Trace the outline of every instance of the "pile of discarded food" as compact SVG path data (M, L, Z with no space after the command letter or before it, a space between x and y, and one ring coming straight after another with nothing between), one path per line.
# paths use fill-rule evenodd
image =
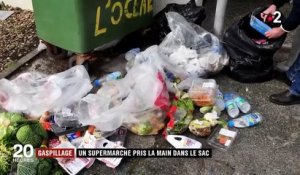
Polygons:
M0 153L8 156L0 156L0 174L7 173L10 166L12 150L11 148L14 144L31 145L35 148L43 147L56 148L124 148L124 139L116 131L123 130L123 136L127 129L136 134L142 136L162 134L175 148L201 148L201 142L182 136L187 130L199 137L208 137L207 142L216 148L228 149L236 138L237 132L233 127L247 127L255 125L261 121L261 115L257 113L248 114L251 109L250 104L242 97L234 93L225 93L224 97L215 80L198 78L218 73L228 62L228 57L218 38L198 26L189 23L177 13L171 12L166 14L171 31L159 46L152 46L142 52L130 51L126 54L129 61L127 65L127 74L121 79L119 73L111 73L95 83L100 87L96 94L89 93L93 87L88 74L83 66L76 66L64 72L48 76L38 73L25 73L10 81L6 79L0 79L0 104L7 112L0 113ZM56 161L49 159L38 159L32 156L30 163L21 160L13 171L17 171L18 175L51 174L63 174L61 169L56 165L60 165L68 174L76 174L84 168L89 167L94 163L95 159L90 158L60 159ZM114 168L118 166L122 159L98 158L108 166ZM235 118L239 116L240 111L246 115L226 122L221 116L222 112L226 108L229 117ZM186 139L199 144L186 145L174 138Z

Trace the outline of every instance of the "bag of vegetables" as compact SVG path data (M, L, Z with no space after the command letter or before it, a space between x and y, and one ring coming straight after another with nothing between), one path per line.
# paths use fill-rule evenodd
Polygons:
M154 108L139 113L133 114L137 121L129 124L126 124L126 127L130 129L129 130L138 135L157 135L161 129L163 129L165 125L164 121L165 119L165 112L162 110L158 108Z
M160 69L152 65L146 63L137 65L130 69L126 76L122 79L110 82L103 86L98 92L98 93L92 96L88 96L80 102L79 112L83 117L78 118L83 125L92 124L96 126L96 128L102 131L114 131L122 125L126 126L135 133L141 135L150 135L157 134L159 130L163 127L164 113L162 112L155 112L160 110L165 111L169 109L169 95L165 83L163 73Z

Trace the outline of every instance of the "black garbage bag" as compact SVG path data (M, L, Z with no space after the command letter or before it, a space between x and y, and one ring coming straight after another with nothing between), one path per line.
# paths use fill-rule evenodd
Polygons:
M285 40L286 35L274 40L269 40L250 26L250 19L252 14L261 20L260 14L265 8L260 7L256 9L251 13L242 18L241 20L234 23L225 33L223 37L224 45L230 58L229 63L229 67L228 72L230 76L238 81L247 83L254 82L260 82L267 81L272 79L273 71L273 56L277 50L281 47ZM253 40L266 39L267 43L263 44L259 44ZM271 27L278 27L282 24L266 23ZM284 17L282 15L281 19L282 21Z
M182 16L189 22L199 25L202 23L206 16L204 7L196 5L195 0L191 0L189 3L185 4L180 4L172 3L167 5L164 9L154 16L153 22L151 26L151 29L155 34L152 36L157 37L157 43L160 43L171 30L170 29L168 25L168 22L165 14L168 12L176 12Z

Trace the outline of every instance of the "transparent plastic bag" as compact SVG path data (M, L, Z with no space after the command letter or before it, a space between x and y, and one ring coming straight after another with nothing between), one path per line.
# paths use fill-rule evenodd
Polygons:
M147 64L155 67L161 70L163 70L165 78L165 81L169 92L175 92L173 85L174 78L177 79L177 78L182 80L187 78L189 76L188 75L185 70L171 63L166 55L162 54L160 49L157 45L153 45L145 50L145 51L138 53L134 59L134 63L131 68L137 65L142 64Z
M34 72L32 73L25 73L20 75L16 78L10 81L5 79L0 79L0 105L8 111L13 112L21 112L29 114L33 117L38 117L47 111L51 111L55 112L60 111L63 107L74 103L78 101L90 91L92 87L89 76L87 72L83 66L76 66L68 70L57 74L48 76L43 74Z
M136 55L134 65L143 64L141 63L149 64L155 66L159 69L165 69L178 77L182 79L184 79L188 77L188 75L184 70L184 69L179 68L169 61L168 57L162 53L160 48L156 45L154 45L144 50L146 51L140 52L140 53Z
M174 12L170 12L166 14L171 31L159 46L163 54L168 55L168 61L172 63L176 66L184 70L191 76L204 76L214 74L219 72L224 66L228 64L228 57L221 43L217 37L210 33L206 31L198 25L188 23L182 16Z
M122 79L110 82L106 84L94 95L90 95L82 99L80 103L81 104L79 109L82 117L80 119L81 123L86 124L92 124L102 131L112 131L124 124L136 123L137 120L134 114L151 109L155 107L163 110L168 108L169 104L169 96L164 82L164 78L161 71L155 66L144 63L135 66L131 68L127 75ZM113 87L113 91L110 87Z
M164 122L165 118L165 112L162 110L158 108L153 108L148 110L137 113L130 114L133 115L130 117L135 119L136 120L124 125L131 131L136 134L141 135L154 135L158 134L160 130L164 128L165 124Z

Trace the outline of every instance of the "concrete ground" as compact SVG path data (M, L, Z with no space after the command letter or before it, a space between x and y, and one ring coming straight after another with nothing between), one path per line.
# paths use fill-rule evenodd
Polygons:
M263 122L259 125L252 128L240 129L238 137L232 148L225 152L214 148L212 158L203 159L189 158L148 158L144 159L140 158L127 158L114 170L107 167L98 161L89 169L82 171L82 175L114 174L123 175L127 174L146 175L161 175L165 174L174 175L180 174L197 175L243 175L247 174L256 175L279 175L283 174L296 175L300 175L300 109L299 105L286 107L274 105L268 101L268 97L273 93L279 92L288 88L286 85L276 80L263 83L245 84L237 82L231 79L227 75L219 74L216 79L222 91L234 91L248 99L252 106L252 111L261 113L263 117ZM67 60L55 60L48 57L45 53L41 53L38 58L22 68L19 72L32 71L40 71L46 73L53 73L65 70L67 67ZM244 1L234 0L229 0L229 5L227 11L226 26L229 26L233 21L238 19L246 13L260 5L266 5L267 1L251 0ZM173 148L163 139L162 135L142 137L129 133L125 146L128 148ZM103 73L123 69L125 61L122 54L118 59L101 58L102 64L98 68ZM207 19L204 23L204 27L210 30L213 17L213 7L216 1L209 1L207 5L208 13ZM275 56L275 60L284 60L288 55L288 51L282 50ZM205 148L209 148L204 139L197 138L187 132L187 135L202 142ZM288 44L291 39L287 39ZM228 117L224 114L224 118Z

